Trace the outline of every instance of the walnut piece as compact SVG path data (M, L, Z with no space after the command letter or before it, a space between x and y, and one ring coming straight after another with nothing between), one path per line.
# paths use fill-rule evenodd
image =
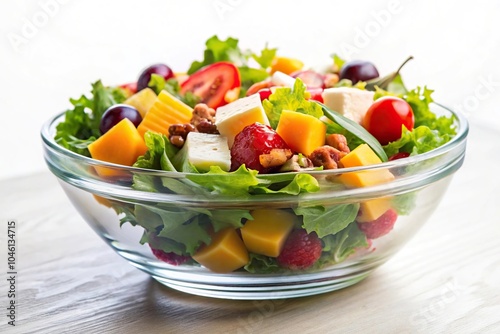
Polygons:
M347 144L347 140L345 136L341 134L331 134L326 137L326 144L335 148L340 151L345 153L349 153L351 151L350 150Z
M325 73L324 82L325 88L330 88L335 87L335 86L339 81L339 75L335 73L327 73L326 75Z
M183 146L187 136L189 132L191 132L196 130L194 126L190 124L174 124L170 126L168 130L169 134L169 139L172 144L177 147L180 148Z
M276 148L271 150L268 154L261 154L259 157L259 161L261 165L265 168L270 168L279 166L283 165L286 161L292 157L292 151L289 149L276 149Z
M200 104L195 105L190 123L195 127L198 132L202 133L217 134L219 133L215 125L215 110L202 103L198 103Z
M347 154L333 147L328 145L323 146L318 148L311 153L309 157L313 164L317 167L323 166L324 169L335 169L339 167L338 165L341 158Z
M295 154L283 164L279 170L279 172L297 172L305 170L310 170L314 168L314 166L310 159L305 156L301 155Z

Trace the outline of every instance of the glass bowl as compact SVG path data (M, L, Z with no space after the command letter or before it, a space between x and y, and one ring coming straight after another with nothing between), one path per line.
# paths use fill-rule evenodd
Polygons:
M168 287L193 294L212 297L236 299L271 299L307 296L344 288L360 281L385 262L408 242L429 218L443 197L454 173L462 165L465 155L468 124L463 116L437 104L433 104L433 111L437 114L456 115L457 135L445 145L427 153L372 166L307 172L317 180L320 191L295 195L273 194L224 194L202 189L193 183L191 174L141 169L102 162L78 155L60 146L54 141L55 127L65 117L61 113L45 123L41 132L46 163L79 213L99 236L120 255L133 265ZM329 224L341 226L338 233L319 236L323 247L320 259L309 268L292 270L279 267L275 258L247 252L251 263L235 271L211 270L190 258L179 266L159 260L152 252L150 245L160 240L175 248L178 244L174 240L183 240L194 248L216 239L215 233L225 229L233 229L241 245L241 230L230 226L244 225L250 221L244 218L258 210L262 212L287 212L298 219L295 224ZM367 238L360 228L363 223L345 221L346 210L359 207L371 202L375 209L386 204L397 214L397 219L391 231L380 237ZM394 177L384 183L361 187L344 187L339 179L361 173L385 173L390 172ZM130 186L132 177L157 186L153 189L135 189ZM233 261L234 249L226 250L226 256L215 259L216 264L225 265ZM101 177L95 172L104 169L114 177Z

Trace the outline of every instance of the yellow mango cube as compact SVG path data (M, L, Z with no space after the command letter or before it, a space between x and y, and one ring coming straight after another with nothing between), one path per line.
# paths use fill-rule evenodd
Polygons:
M145 116L137 129L142 137L143 137L146 131L152 131L164 134L168 136L168 128L173 124L184 124L189 123L192 117L193 109L181 101L165 91L161 91L154 103Z
M201 247L193 257L193 259L213 272L222 273L226 273L231 272L247 264L249 260L248 252L243 242L237 233L235 229L228 227L214 234L212 241L209 245Z
M391 208L391 197L385 197L383 198L379 198L367 201L360 203L360 212L356 219L357 222L361 223L374 221L384 214L385 212Z
M136 161L138 157L146 153L147 148L142 137L132 122L125 118L88 146L88 149L92 158L98 160L128 166L132 166ZM110 168L99 167L95 169L99 175L105 177L114 176L118 176L118 172Z
M324 145L325 144L326 126L321 120L312 116L293 111L283 110L280 117L276 131L293 151L307 155L309 155L316 149Z
M388 182L394 180L394 175L386 169L380 169L378 170L363 171L357 172L352 172L341 174L338 178L338 180L348 187L366 187ZM352 167L365 166L377 164L382 162L380 159L367 144L361 144L341 159L340 160L340 165L347 168Z
M241 229L241 234L246 248L251 252L272 257L277 257L280 253L288 236L291 232L298 220L297 216L289 212L281 210L262 209L252 211L251 214L254 219L247 221Z
M286 57L279 57L279 56L274 58L271 64L270 74L271 73L272 74L277 71L279 71L288 75L292 74L292 73L302 69L304 67L304 63L301 61L297 59Z
M157 97L156 93L150 88L145 88L140 91L129 97L124 103L133 107L137 109L140 114L143 119L147 113L156 101Z
M383 163L380 159L370 147L369 145L365 144L361 144L348 154L343 157L340 161L342 164L342 166L347 168L352 167L373 165Z

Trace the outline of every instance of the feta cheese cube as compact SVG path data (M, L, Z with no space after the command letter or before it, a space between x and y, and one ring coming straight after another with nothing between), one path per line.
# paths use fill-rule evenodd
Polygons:
M187 160L201 172L208 171L211 166L218 166L225 171L230 171L231 159L230 152L227 143L227 139L224 137L219 135L194 132L189 132L184 145L183 150L187 150Z
M259 93L257 93L250 96L239 99L229 104L217 108L215 118L215 124L220 134L226 137L228 142L229 147L231 147L234 141L235 136L247 126L258 122L266 125L270 124L261 102Z
M362 119L373 102L374 92L362 90L350 87L337 87L333 88L326 88L322 94L325 106L333 110L358 123L361 123Z

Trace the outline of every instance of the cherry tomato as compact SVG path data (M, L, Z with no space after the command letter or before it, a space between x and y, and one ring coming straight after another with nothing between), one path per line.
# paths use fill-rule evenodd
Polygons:
M398 140L401 137L403 124L409 131L413 130L414 124L414 116L412 108L407 102L400 98L387 96L376 100L370 107L362 120L362 124L368 132L370 132L383 146L390 142Z
M200 102L205 104L214 109L227 103L224 98L228 91L240 86L240 78L238 69L234 64L227 62L219 62L207 66L190 75L181 85L181 94L185 94L186 92L190 92L201 98Z

